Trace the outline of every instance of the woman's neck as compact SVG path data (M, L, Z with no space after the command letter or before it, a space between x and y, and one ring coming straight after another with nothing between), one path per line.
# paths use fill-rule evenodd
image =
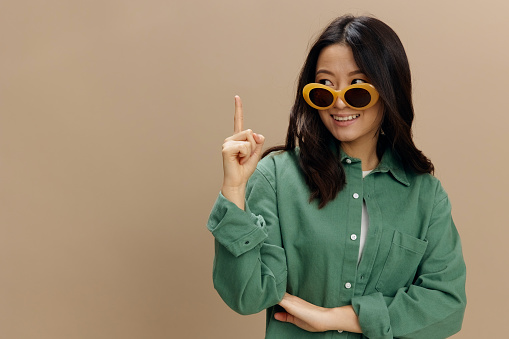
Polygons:
M362 164L362 170L364 171L373 170L378 164L380 160L378 157L376 150L377 148L377 143L359 144L353 144L348 142L346 143L341 143L341 147L348 156L360 159Z

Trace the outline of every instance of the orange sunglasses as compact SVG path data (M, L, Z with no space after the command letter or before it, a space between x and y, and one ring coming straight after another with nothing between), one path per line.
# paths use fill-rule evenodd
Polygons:
M318 83L310 83L303 87L303 95L305 100L310 106L319 110L324 110L333 106L338 97L349 107L356 110L364 110L375 105L379 98L379 94L373 85L367 83L353 84L343 89L338 91L328 86Z

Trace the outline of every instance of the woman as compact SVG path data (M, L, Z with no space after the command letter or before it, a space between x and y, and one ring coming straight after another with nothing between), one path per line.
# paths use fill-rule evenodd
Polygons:
M285 145L269 149L261 161L263 136L243 128L241 98L235 97L234 135L226 139L223 145L224 179L222 189L210 216L207 226L216 239L213 279L216 290L230 307L241 314L252 314L267 308L266 338L445 338L460 330L466 303L465 288L465 268L458 234L451 217L451 207L446 193L433 174L433 165L413 144L411 132L413 117L410 72L403 46L394 31L381 21L370 17L343 16L336 19L327 27L312 47L301 72Z

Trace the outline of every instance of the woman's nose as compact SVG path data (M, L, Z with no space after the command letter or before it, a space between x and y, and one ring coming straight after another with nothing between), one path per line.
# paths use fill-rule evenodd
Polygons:
M343 109L347 106L342 99L338 96L334 104L334 107L339 109Z

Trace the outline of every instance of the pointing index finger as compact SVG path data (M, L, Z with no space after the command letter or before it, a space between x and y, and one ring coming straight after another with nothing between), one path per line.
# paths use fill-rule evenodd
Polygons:
M243 129L243 117L242 102L239 96L237 96L239 95L235 96L235 105L234 126L234 133L236 134L242 131Z

